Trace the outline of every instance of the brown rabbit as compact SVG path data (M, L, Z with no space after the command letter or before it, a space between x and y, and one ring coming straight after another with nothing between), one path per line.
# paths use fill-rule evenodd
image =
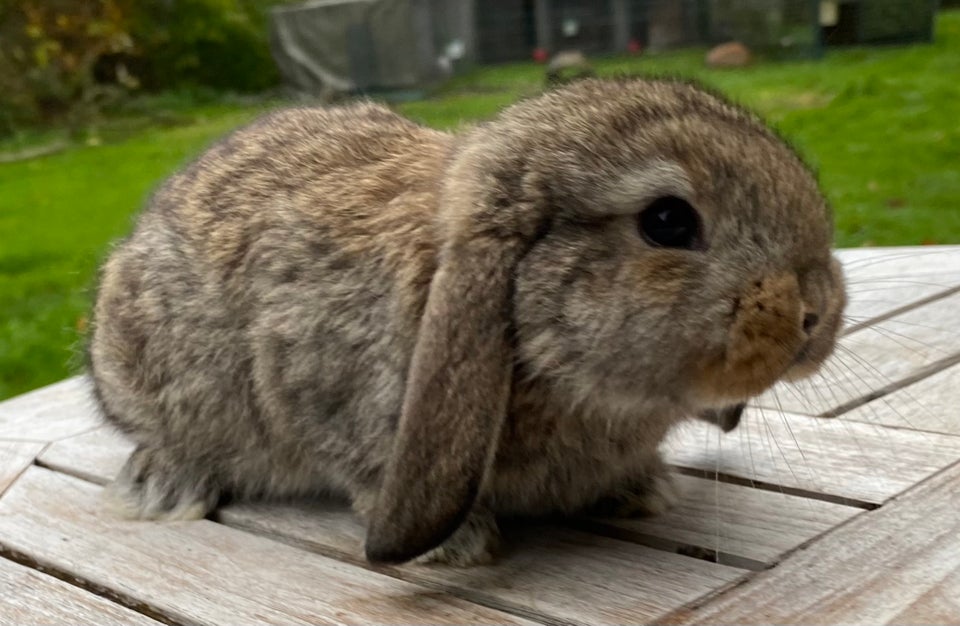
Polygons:
M811 374L833 349L845 296L840 268L831 256L831 215L811 173L788 147L751 114L688 83L585 80L512 106L488 123L457 136L424 128L374 104L287 110L266 116L216 145L158 190L129 238L117 247L103 268L89 360L103 414L138 444L110 492L131 516L188 519L206 514L225 492L243 497L345 492L368 525L366 553L372 561L439 560L462 565L489 560L498 542L496 515L571 512L597 506L625 513L661 510L670 500L670 483L656 448L670 426L694 414L732 428L742 403L778 380Z

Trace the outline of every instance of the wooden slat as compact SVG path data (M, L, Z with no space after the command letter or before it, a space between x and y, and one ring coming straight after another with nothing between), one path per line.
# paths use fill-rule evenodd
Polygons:
M845 421L832 418L816 418L760 409L747 409L738 428L725 436L713 426L700 422L685 424L669 437L664 447L669 461L678 466L696 469L710 474L714 472L780 487L863 503L880 504L925 478L960 459L960 437L911 431Z
M935 296L960 285L960 246L938 246L934 247L862 248L838 250L837 254L844 266L849 297L846 315L852 325L864 323L921 300Z
M119 521L101 511L99 486L39 467L30 467L0 501L0 541L9 549L24 554L46 567L65 572L142 603L175 620L208 624L268 623L515 623L522 621L507 614L321 556L303 551L205 520L167 524Z
M638 539L655 538L683 546L693 546L730 555L732 564L741 558L764 563L774 562L781 554L811 539L830 527L858 513L860 509L693 477L679 475L678 479L681 499L676 508L667 514L650 519L593 521L614 528L614 532ZM39 457L43 465L103 484L112 478L119 470L132 448L131 444L106 427L80 436L54 443ZM338 534L341 521L349 531L348 537L357 538L352 515L347 512L343 521L335 510L326 513L336 516L324 530L333 534L326 546L333 551L359 549ZM227 508L222 514L233 523L240 523L233 513L236 509ZM273 504L256 510L264 516Z
M96 427L102 423L97 413L92 397L88 380L84 377L74 377L0 403L0 440L22 440L48 442L78 434Z
M650 518L594 520L598 524L613 528L627 536L652 537L721 554L721 562L737 563L741 559L749 559L760 564L773 564L784 554L863 511L859 508L691 476L677 475L681 502L667 513Z
M960 365L955 365L839 416L842 419L893 426L913 430L921 430L960 435Z
M102 426L86 433L49 444L38 459L41 464L99 484L103 484L113 479L117 474L134 448L134 444L115 431L112 427Z
M750 624L802 623L807 624L940 624L957 623L960 611L960 466L955 466L880 509L862 516L787 559L776 568L760 574L744 585L725 594L695 611L681 611L666 623L717 624L725 623Z
M0 441L0 494L1 496L14 481L34 460L43 449L44 444L28 442L8 442Z
M523 611L542 613L556 620L583 623L634 623L654 621L661 615L739 579L745 571L584 532L552 526L521 523L504 528L506 552L496 564L467 570L410 565L394 569L397 575L409 580L455 587L465 593L485 598L490 604L520 607ZM252 504L227 507L218 513L220 521L353 561L361 561L363 528L346 508L329 505L290 505Z
M139 625L156 626L160 623L129 609L47 575L0 557L0 624L95 624L105 626Z
M859 398L864 398L891 385L903 384L924 373L936 364L960 357L960 293L956 293L852 333L841 340L837 352L827 362L821 373L811 379L794 385L782 384L760 397L755 404L771 408L781 406L784 410L813 414L823 414L841 409Z
M494 567L475 569L468 575L445 568L431 573L430 568L403 567L399 575L410 580L455 585L465 592L483 595L492 604L502 603L526 611L542 611L559 620L612 622L650 619L732 581L743 573L736 569L620 541L570 530L517 528L508 538L514 550ZM363 528L348 508L331 503L292 505L266 503L227 507L216 514L222 522L305 545L318 552L362 563ZM98 430L54 444L39 458L46 466L102 483L115 475L133 446L107 429ZM611 585L617 588L618 601L610 604L606 599Z

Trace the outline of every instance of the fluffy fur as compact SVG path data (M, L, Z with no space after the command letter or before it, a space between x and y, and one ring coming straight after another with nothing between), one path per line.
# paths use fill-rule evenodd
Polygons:
M692 85L672 82L585 80L510 107L492 121L457 136L423 128L374 104L280 111L234 133L165 183L103 267L90 352L91 369L103 414L138 444L110 492L119 508L137 518L181 518L205 515L223 493L244 497L343 492L368 524L367 556L374 561L437 560L463 565L489 560L497 546L496 515L573 512L594 506L626 513L662 510L670 501L669 480L657 452L658 443L676 422L697 414L728 429L736 425L741 403L782 378L813 372L833 348L844 300L842 277L830 253L832 218L813 177L791 150L752 115ZM654 200L669 195L686 199L701 215L704 245L692 250L653 247L639 235L637 215Z

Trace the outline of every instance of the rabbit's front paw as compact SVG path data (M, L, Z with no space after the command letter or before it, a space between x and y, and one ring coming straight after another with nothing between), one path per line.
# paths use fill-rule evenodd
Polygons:
M438 547L417 558L414 562L420 564L442 564L459 567L466 567L489 564L495 560L500 548L500 532L495 518L492 513L484 509L476 509L470 513L454 534Z
M163 451L140 446L134 451L114 481L104 489L103 497L107 509L118 516L128 519L171 521L201 519L216 506L220 493L208 477L171 460Z
M675 482L663 463L658 463L640 479L632 482L618 490L603 497L588 509L587 514L604 517L618 517L625 518L651 516L661 514L673 507L679 499Z

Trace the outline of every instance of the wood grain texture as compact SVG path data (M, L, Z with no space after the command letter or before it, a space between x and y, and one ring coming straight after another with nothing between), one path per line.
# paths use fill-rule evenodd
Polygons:
M863 503L880 504L934 473L960 460L960 437L904 430L845 421L834 418L818 418L753 408L746 410L737 429L725 436L716 427L700 422L692 422L677 429L665 442L664 449L669 463L711 474L715 472L790 490L794 489Z
M48 442L78 434L96 427L102 424L93 401L88 380L84 377L74 377L0 403L0 439Z
M955 365L852 410L839 416L842 419L893 426L902 428L960 435L960 365Z
M64 571L145 604L178 621L213 624L279 623L518 623L524 620L431 590L207 521L163 523L119 521L101 511L99 486L39 467L30 467L0 501L0 539L7 548L26 555L45 566Z
M0 497L10 485L14 482L42 451L44 444L28 442L8 442L0 441Z
M745 584L693 611L682 611L673 616L667 623L714 624L726 623L751 624L801 623L809 624L956 624L960 616L960 466L955 466L876 511L869 512L792 556L774 569L761 573Z
M849 302L845 313L851 325L868 322L900 308L960 286L960 246L917 246L911 247L862 248L838 250L836 254L843 264L846 277Z
M115 477L135 447L133 443L108 426L102 426L83 434L51 443L38 458L39 462L48 467L100 484L105 484Z
M95 624L100 626L129 625L157 626L159 622L127 608L50 576L0 557L0 624Z
M596 624L617 624L655 621L661 615L735 581L746 573L740 570L631 543L555 526L520 523L504 528L506 552L496 564L467 570L410 565L391 570L404 579L456 588L458 594L467 594L495 606L509 606L525 613L540 613L554 620ZM329 505L284 505L257 504L227 507L218 513L220 521L302 546L307 549L357 562L362 559L363 528L346 508Z
M776 562L784 554L862 512L859 508L697 477L678 475L676 479L680 490L680 501L673 509L656 517L632 519L599 519L592 522L616 529L626 537L654 537L666 541L699 548L720 554L721 562L735 563L742 558L769 565Z
M842 338L836 352L826 363L821 372L810 379L796 384L780 384L754 402L761 406L818 415L837 410L858 399L867 398L879 390L903 384L938 364L960 356L960 291L854 332Z
M732 555L766 563L774 561L779 555L816 536L832 525L859 513L859 509L687 476L678 476L681 498L677 508L666 514L652 519L594 521L617 529L617 534L652 537L679 544L715 550ZM134 446L106 427L76 437L51 444L39 457L45 466L103 484L114 476ZM358 556L360 531L351 513L335 508L326 509L321 506L313 512L318 516L331 516L321 530L327 535L327 548L335 552L345 550L354 556ZM240 511L256 511L258 515L273 518L269 512L275 505L268 504ZM229 507L220 513L231 523L243 523L235 514L236 508ZM299 520L304 514L294 508L291 514Z

